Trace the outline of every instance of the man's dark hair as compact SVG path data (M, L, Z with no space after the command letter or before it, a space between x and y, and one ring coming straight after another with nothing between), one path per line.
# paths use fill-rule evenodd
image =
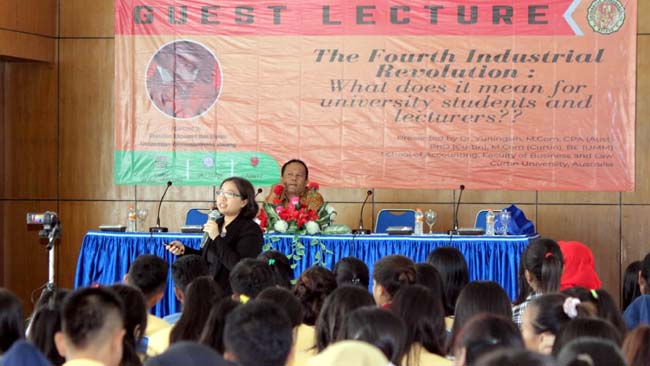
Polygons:
M650 253L648 253L644 258L641 263L641 274L644 279L650 284Z
M232 353L237 360L237 364L241 366L284 366L291 349L293 341L293 336L291 324L286 312L277 305L267 301L255 300L234 309L227 317L224 333L224 341L226 352Z
M283 165L281 169L281 176L283 176L287 166L293 163L297 163L302 164L305 170L305 179L308 179L309 171L307 165L302 160L298 159L292 159L283 164Z
M62 331L71 342L78 348L86 348L90 343L97 342L103 342L106 340L95 339L107 325L117 328L123 328L124 322L124 307L122 301L113 292L106 288L84 288L73 292L67 297L63 305L62 312Z
M24 338L24 315L22 305L18 297L10 291L0 287L0 354L6 352L12 345L17 340Z
M199 277L209 275L209 269L207 264L201 256L192 254L188 254L180 257L175 261L173 262L171 270L174 286L179 290L184 293L188 285L195 279Z
M230 283L233 293L241 295L245 295L251 298L255 298L260 292L266 288L275 286L276 282L275 274L266 261L250 258L245 258L235 265L229 276Z
M168 274L169 264L163 258L153 255L147 254L138 256L130 265L128 275L128 284L136 287L141 290L148 301L157 293L165 289Z

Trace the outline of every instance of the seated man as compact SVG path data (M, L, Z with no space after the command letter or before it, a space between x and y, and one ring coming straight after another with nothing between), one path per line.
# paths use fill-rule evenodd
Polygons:
M125 334L124 323L124 311L122 302L114 293L104 288L83 288L70 294L64 302L62 312L62 330L56 333L54 339L58 352L66 358L65 366L81 365L88 366L119 366L123 352L123 338Z
M196 278L209 275L209 269L204 259L198 255L185 255L178 258L172 265L172 277L174 284L174 293L179 302L183 305L185 297L185 292L189 284ZM172 325L176 323L182 314L180 311L179 312L165 316L164 320Z
M267 288L275 286L276 280L275 274L268 263L259 259L245 258L236 265L231 272L229 278L230 284L233 291L232 298L238 302L245 303L252 299L256 298L258 294Z
M163 298L166 286L169 265L163 258L153 255L142 255L137 257L130 266L128 272L124 277L124 281L129 285L140 289L143 293L146 301L148 311L153 307ZM145 331L145 336L148 337L160 330L171 326L162 319L151 314L148 314L147 321L147 327Z
M278 205L278 204L286 206L290 202L293 197L298 197L301 207L307 207L316 211L323 205L324 200L321 194L317 192L317 188L308 188L308 169L306 165L303 161L296 159L292 159L285 163L281 169L281 183L275 186L264 201Z

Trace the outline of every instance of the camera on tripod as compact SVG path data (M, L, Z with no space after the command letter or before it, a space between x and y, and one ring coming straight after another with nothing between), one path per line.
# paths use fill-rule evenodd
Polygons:
M59 230L59 226L60 222L56 212L47 211L43 213L27 213L26 218L26 223L29 225L43 225L43 229L39 231L39 237L44 238L51 238L52 233L56 234Z

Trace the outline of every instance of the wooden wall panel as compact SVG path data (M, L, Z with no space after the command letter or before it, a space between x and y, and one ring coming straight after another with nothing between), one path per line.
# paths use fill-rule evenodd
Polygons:
M623 206L622 211L622 248L621 255L622 269L624 270L627 265L632 262L638 260L642 260L646 254L650 253L650 247L648 244L648 238L650 238L650 225L648 225L648 219L650 216L650 206L645 205L641 206Z
M60 94L59 98L60 114L61 171L60 178L61 190L60 194L63 199L96 199L100 200L111 199L134 199L134 186L118 186L113 183L113 151L114 147L113 98L113 75L114 71L113 40L99 39L62 39L60 47Z
M408 190L386 189L375 189L373 198L375 202L449 202L453 200L453 190ZM362 196L361 199L362 201L365 196Z
M113 37L114 31L113 23L114 25L113 0L95 0L91 1L85 0L60 0L60 31L61 37Z
M38 199L56 199L57 165L57 150L56 89L57 79L55 66L41 63L12 63L6 63L5 72L5 86L4 133L2 144L4 151L4 169L2 177L4 183L3 198Z
M6 56L17 59L22 59L32 61L39 61L52 63L55 62L56 48L56 39L48 37L0 29L0 56Z
M173 184L169 189L164 200L175 201L214 201L214 187L210 186L181 186ZM167 185L164 184L159 186L137 186L137 200L155 201L158 202L160 199Z
M577 204L618 204L620 194L617 192L572 192L540 191L538 196L539 204L550 203Z
M650 22L647 21L650 19L650 3L646 0L637 0L638 6L638 33L643 34L650 34Z
M16 19L16 29L22 31L52 37L56 37L56 26L58 5L56 0L20 0L16 2L17 6Z
M466 188L461 199L462 202L470 202L474 203L479 202L488 203L513 204L536 203L536 191L507 191L503 190L495 191L476 191L471 189L471 187L466 187Z

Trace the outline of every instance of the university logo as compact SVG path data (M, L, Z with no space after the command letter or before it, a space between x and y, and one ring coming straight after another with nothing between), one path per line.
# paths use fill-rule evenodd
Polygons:
M603 34L610 34L618 31L624 23L625 17L625 11L624 7L619 0L594 0L589 7L587 15L588 23L595 32Z

